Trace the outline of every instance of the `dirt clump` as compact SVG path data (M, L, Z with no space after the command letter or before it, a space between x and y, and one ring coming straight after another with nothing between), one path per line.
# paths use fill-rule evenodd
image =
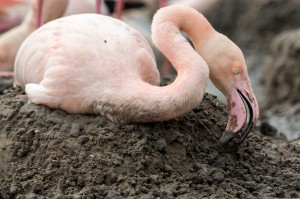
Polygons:
M237 152L225 152L216 146L217 142L225 128L227 118L224 105L217 100L213 95L206 94L201 104L192 111L185 115L176 119L159 123L122 125L113 123L102 117L93 115L70 115L61 110L53 110L44 106L25 103L18 95L25 94L18 88L11 88L0 95L0 192L0 198L35 198L43 196L53 198L202 198L295 198L300 197L300 142L288 143L281 140L276 141L264 136L257 129L249 135Z

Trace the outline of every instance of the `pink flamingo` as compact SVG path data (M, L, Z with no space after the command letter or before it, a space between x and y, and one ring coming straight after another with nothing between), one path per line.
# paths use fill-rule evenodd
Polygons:
M65 15L76 13L75 9L82 12L90 12L89 8L85 9L91 3L86 0L81 3L83 8L78 8L78 4L81 4L76 0L70 2L67 8L68 0L32 0L32 10L29 11L22 23L22 24L12 29L0 36L0 77L13 77L13 72L12 72L16 54L21 44L28 35L43 24L48 22L54 19L61 17L65 14ZM4 8L18 4L19 4L26 0L0 0L0 7ZM101 0L97 0L96 11L100 13L101 9ZM119 2L117 7L121 7ZM116 14L120 17L120 12Z
M33 0L32 3L33 8L26 16L22 24L14 28L0 36L0 76L5 77L9 77L13 75L12 68L15 58L15 56L21 44L28 35L36 29L39 10L40 10L36 0ZM62 16L65 10L67 5L67 1L59 0L51 0L44 3L46 7L52 8L49 10L46 9L43 13L43 21L47 22ZM8 70L3 72L3 69Z
M8 10L6 9L10 9L14 6L22 5L28 3L24 0L1 0L0 3L1 12L5 15L9 14L5 12ZM18 18L16 18L9 16L4 16L0 23L0 32L5 31L11 27L15 26L18 22ZM0 62L0 76L7 77L8 77L12 76L12 72L7 71L3 71L1 70L2 66L2 63ZM1 61L1 54L6 56L8 53L3 51L8 51L7 47L8 46L4 45L2 50L3 52L1 53L0 51L0 59ZM17 9L15 10L9 10L15 12L19 10ZM17 40L19 39L17 38L16 38ZM9 57L8 55L7 57ZM20 13L20 10L19 11Z
M75 15L58 19L46 24L31 34L23 43L17 55L15 65L15 85L24 88L30 102L37 104L43 104L55 109L62 109L72 114L100 114L115 122L123 123L164 121L175 118L191 110L201 102L209 76L219 90L221 90L228 100L229 121L221 141L223 145L236 136L242 141L249 132L258 118L258 105L250 84L244 57L240 49L225 36L215 31L203 15L190 7L174 5L160 9L154 17L152 27L152 37L155 44L171 62L178 73L176 80L168 86L160 87L160 79L153 52L142 35L123 22L110 17L94 14L87 14ZM186 32L190 37L196 49L196 52L185 38L180 34L180 30ZM247 126L247 110L249 115ZM246 129L242 130L245 125Z
M6 7L21 3L25 0L1 0L0 3L0 7L3 8L1 7Z
M18 26L8 31L0 36L0 77L13 77L13 72L12 72L16 54L21 44L28 35L44 23L46 23L54 19L67 15L83 12L96 12L95 5L92 4L97 2L94 0L89 0L79 1L75 0L68 2L68 0L32 0L32 8L27 14L21 25ZM5 5L12 5L22 0L3 0L5 1L0 0L2 4L6 3ZM101 9L105 14L106 12L105 8L98 7L97 5L97 9ZM97 10L99 12L101 11Z
M28 9L29 5L28 0L21 0L23 1L15 0L2 0L0 3L0 33L2 33L19 24L24 16L25 16L26 10Z
M91 10L95 11L100 14L103 9L105 13L105 7L101 5L101 0L86 0L81 2L76 0L69 1L69 6L67 7L68 0L32 0L33 11L29 12L26 18L20 26L13 29L9 31L0 37L0 77L13 77L13 65L17 51L23 41L35 28L39 27L44 23L46 23L63 15L73 14L75 9L80 12L92 12L88 5L92 5L91 1L96 1L96 9ZM116 0L115 9L115 16L120 20L125 0ZM190 0L187 2L183 1L179 1L175 3L186 3L190 6L202 6L206 9L207 0L196 1L194 0ZM4 0L0 2L0 5L5 4L6 6L13 5L19 3L23 3L29 0ZM168 60L163 59L163 70L165 74L170 75L170 65ZM159 0L161 8L162 7L166 6L168 2L167 0ZM37 26L31 26L34 22ZM145 30L142 29L143 33L145 34ZM80 8L77 6L80 5ZM139 26L138 29L141 29ZM216 1L218 0L211 0ZM150 40L150 34L149 37Z
M68 7L68 0L32 0L32 10L28 13L26 17L20 26L14 28L0 36L0 77L13 77L13 72L12 72L16 54L21 44L26 37L37 28L43 24L60 17L78 12L91 12L88 5L91 5L91 2L80 2L76 0L70 1ZM118 0L115 7L116 13L116 17L120 19L124 2L123 0ZM1 0L0 5L3 6L9 6L14 5L25 0ZM106 9L101 4L101 0L96 0L96 8L94 11L100 14L102 12L107 13ZM77 8L79 4L83 8Z

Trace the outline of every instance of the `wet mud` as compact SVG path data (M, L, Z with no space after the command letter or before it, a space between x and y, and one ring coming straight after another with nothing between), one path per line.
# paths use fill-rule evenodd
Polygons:
M36 198L40 197L59 198L196 198L295 198L300 197L300 142L289 143L283 140L276 140L263 135L255 128L236 152L223 150L216 146L225 128L227 118L224 104L218 101L214 96L206 94L201 104L188 114L173 120L159 123L122 125L113 123L102 117L93 115L69 115L61 110L54 110L41 105L28 104L22 97L23 92L18 88L11 88L0 95L0 161L0 198Z
M299 0L256 0L225 0L207 16L215 28L238 44L244 52L255 92L260 102L262 119L236 151L218 147L218 141L226 128L227 118L225 105L212 95L206 94L201 104L192 111L176 119L159 123L121 125L113 123L103 117L92 115L70 115L61 110L53 110L45 106L29 104L24 97L24 92L17 88L12 88L12 79L0 79L0 199L13 198L23 199L28 198L118 198L159 199L176 198L189 199L200 198L300 198L300 141L297 136L286 139L288 128L292 127L296 135L300 132L300 127L289 125L299 123L300 118L298 70L299 62L299 38L293 29L299 28L300 22L299 10L300 4ZM271 74L268 70L274 70ZM291 89L292 93L286 92Z

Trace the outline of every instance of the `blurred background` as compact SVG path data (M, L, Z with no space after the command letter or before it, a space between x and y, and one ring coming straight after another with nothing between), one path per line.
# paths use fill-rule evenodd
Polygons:
M237 44L242 50L245 56L251 83L260 105L261 119L258 124L261 130L264 134L282 139L294 140L300 138L300 92L300 0L169 0L166 4L184 4L193 7L206 16L215 29L219 32L224 34ZM150 30L151 20L153 15L160 6L164 6L165 1L155 0L126 0L120 17L116 15L116 2L112 0L102 0L101 11L103 14L118 17L135 28L142 33L151 45ZM22 22L28 12L31 8L31 0L26 0L20 3L9 6L0 4L0 52L10 48L1 42ZM64 14L65 15L90 12L96 12L96 0L69 0L69 4ZM168 81L172 80L176 77L176 73L159 52L159 51L152 46L156 55L159 68L163 81ZM0 94L7 88L12 86L12 78L8 77L0 77ZM207 88L207 92L217 95L220 100L225 101L224 97L210 82Z

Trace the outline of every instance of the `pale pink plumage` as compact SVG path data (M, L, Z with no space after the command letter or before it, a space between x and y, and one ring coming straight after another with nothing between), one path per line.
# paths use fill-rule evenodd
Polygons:
M120 21L106 16L90 14L85 14L62 18L49 23L34 32L25 40L18 53L15 68L15 84L24 87L30 101L39 104L44 104L50 107L63 109L70 113L94 113L103 115L117 122L145 122L166 120L179 116L195 107L201 100L204 92L205 84L208 78L208 69L205 63L182 36L174 38L169 38L174 42L171 47L181 47L180 52L174 48L168 50L173 52L168 56L172 59L178 57L172 61L178 68L179 75L173 84L165 87L159 87L159 75L153 53L149 45L142 35ZM168 35L160 30L156 30L157 34L163 33L163 37ZM160 40L155 39L159 46ZM187 54L184 57L181 53ZM166 37L165 41L170 40Z
M116 122L144 122L163 121L177 117L191 110L202 100L210 69L210 76L215 85L224 93L228 100L229 119L227 130L231 133L239 132L246 122L246 105L250 110L250 126L247 130L247 134L258 117L258 107L255 97L251 88L243 55L239 48L225 36L215 31L204 17L194 9L184 6L170 6L159 10L152 21L153 40L156 45L172 63L178 73L176 80L170 85L163 87L159 87L159 76L152 50L142 35L121 21L100 15L90 14L85 14L58 19L43 26L28 37L22 45L18 53L15 66L15 84L24 88L31 103L44 104L50 107L63 109L70 113L89 113L103 115ZM180 30L186 32L193 42L197 52L191 47L186 39L180 34ZM223 141L229 139L227 133Z
M68 2L67 0L43 0L44 7L43 12L41 17L37 16L41 10L41 8L38 8L38 4L39 0L32 0L32 8L27 14L21 25L18 26L1 35L0 38L0 76L12 76L12 72L16 54L21 44L29 34L35 30L38 23L38 26L42 24L63 16L75 14L79 13L92 12L96 12L96 4L95 0L83 0L85 1L72 0ZM102 5L102 13L107 13L107 9ZM37 22L37 18L42 20Z
M0 33L2 33L20 24L26 14L27 11L29 7L29 1L31 0L0 0Z

